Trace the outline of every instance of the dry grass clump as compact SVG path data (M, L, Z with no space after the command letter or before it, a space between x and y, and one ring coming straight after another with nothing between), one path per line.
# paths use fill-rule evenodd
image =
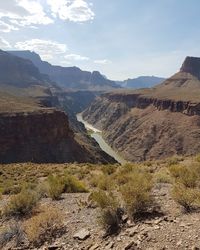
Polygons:
M119 203L116 198L112 192L107 192L100 190L98 191L96 191L91 194L90 198L97 203L97 205L101 208L101 212L99 221L102 226L106 229L107 234L112 234L117 232L120 227L121 220L121 216Z
M95 191L91 193L90 197L101 209L110 208L116 208L118 204L116 197L114 196L112 192L106 192L102 190L97 190L99 191Z
M9 216L24 216L30 214L37 205L39 200L39 198L36 192L28 189L23 189L20 193L15 195L11 196L9 203L7 205L4 210L4 215Z
M60 199L62 194L64 191L64 184L61 177L56 176L52 175L50 175L47 180L48 186L48 194L51 199L52 197L52 200L56 200Z
M154 174L154 178L156 183L172 183L172 177L171 177L169 172L167 168L162 168Z
M175 201L180 205L182 206L185 212L191 212L199 203L200 196L200 192L198 189L194 188L189 188L185 186L182 184L175 184L172 190L172 196Z
M200 177L199 172L199 168L197 165L193 166L175 165L173 165L169 167L169 169L171 174L174 179L174 184L172 190L172 196L175 201L176 202L180 205L181 205L184 210L184 211L189 212L199 205L200 196L199 183Z
M106 174L102 175L104 174L100 175L99 174L98 183L97 187L102 190L109 190L113 189L114 185L114 183L111 176Z
M83 193L88 192L88 191L84 183L80 181L74 176L67 174L63 177L64 191L64 192L69 193Z
M142 214L148 211L150 207L152 207L153 203L153 199L151 194L151 190L153 186L151 174L139 172L135 172L129 174L128 182L123 185L120 189L125 206L126 209L131 217L133 218L142 216Z
M193 188L196 187L199 180L199 177L197 171L195 170L198 170L192 167L194 166L187 167L189 166L177 165L173 165L169 167L169 170L171 174L175 179L176 182L179 183L180 183L189 188Z
M57 237L61 236L64 233L65 229L63 222L63 216L60 210L57 209L52 207L50 207L44 206L40 208L40 212L24 222L24 230L30 243L34 246L37 247L42 246L44 242L50 242Z
M65 176L50 175L47 180L48 186L48 194L53 200L57 200L61 198L62 193L76 193L89 192L83 182L80 181L75 177L71 175L67 174L63 175Z
M117 171L117 166L115 165L107 164L109 165L102 166L101 170L102 170L103 173L107 175L111 175L111 174L115 173L116 169Z
M108 180L106 188L99 188L99 184L97 190L91 194L91 198L94 200L101 209L101 224L109 231L115 231L119 229L121 222L122 211L128 213L131 218L135 218L139 216L143 216L144 212L152 212L150 211L154 204L151 192L153 185L152 176L145 167L133 164L127 164L124 166L119 168L113 173L109 175L105 174L103 179L110 180L114 182L111 188L108 188L110 184Z

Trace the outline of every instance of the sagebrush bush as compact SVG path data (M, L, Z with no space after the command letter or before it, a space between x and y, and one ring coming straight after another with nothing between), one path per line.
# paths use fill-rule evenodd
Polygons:
M53 200L57 200L60 199L61 196L64 191L64 184L62 178L57 176L51 175L49 175L47 180L48 184L48 193L49 197L53 199Z
M100 189L105 190L111 190L113 188L114 184L114 183L111 176L106 174L101 174L103 175L99 175L98 183L97 187Z
M192 168L192 166L189 167L181 165L173 165L169 167L169 170L171 174L175 179L175 182L178 183L182 184L186 187L191 188L193 188L197 186L199 180L199 176L198 175L196 170L195 172L195 168Z
M75 177L71 175L67 174L63 175L62 177L54 175L50 175L48 178L48 183L49 187L48 189L49 197L50 197L54 200L58 199L61 197L62 193L77 193L88 192L87 188L86 187L83 182L80 181Z
M101 210L101 216L99 221L100 223L104 228L109 235L112 234L116 233L119 230L121 221L121 215L122 214L118 213L118 209L108 208Z
M175 184L173 187L172 192L172 196L175 201L176 202L181 205L186 212L190 212L199 202L200 195L200 191L199 190L195 188L191 188L187 187L182 184Z
M46 242L52 242L52 240L59 236L60 236L64 233L65 229L63 222L63 215L61 211L53 207L45 206L41 208L41 212L24 222L24 229L26 234L29 241L33 246L38 247L42 245Z
M88 192L88 191L84 183L80 181L75 177L71 175L67 174L63 177L62 182L64 186L64 192L69 193L81 193Z
M42 198L48 197L49 191L49 187L48 182L44 181L40 183L39 183L35 189L39 197Z
M91 199L102 209L109 208L113 208L113 209L117 208L118 204L118 202L116 198L113 194L114 193L108 192L108 193L102 190L97 190L99 191L95 191L91 193L90 198Z
M129 176L128 182L121 187L120 190L125 206L129 214L133 217L142 215L145 212L152 206L153 202L153 200L151 194L152 184L151 175L147 173L134 172L136 173L131 173Z
M95 174L92 174L90 179L89 180L90 186L93 187L97 187L99 182L99 176L101 175L97 174L99 175Z
M5 208L4 210L4 214L8 216L10 215L23 216L31 213L33 209L37 206L39 199L39 198L36 192L31 190L23 189L20 193L12 196L8 204Z
M114 174L114 178L117 184L120 186L127 183L127 182L131 181L133 175L135 174L137 175L138 173L147 174L149 173L149 169L143 166L138 165L134 164L126 164L118 169L120 170L115 173Z
M8 195L11 194L16 194L20 192L21 191L21 187L18 183L18 185L15 184L13 180L8 180L4 181L2 189L2 194Z
M162 168L164 169L161 169L154 174L154 176L155 182L160 183L172 183L172 178L168 172L166 168Z
M111 165L110 164L102 166L101 171L102 169L102 172L106 175L110 175L114 173L116 171L117 167L115 165Z
M107 233L108 234L112 234L117 232L120 227L121 217L120 210L120 206L118 201L112 192L106 192L102 190L101 190L91 193L90 198L99 206L101 210L100 213L100 217L99 221L102 226L103 226Z

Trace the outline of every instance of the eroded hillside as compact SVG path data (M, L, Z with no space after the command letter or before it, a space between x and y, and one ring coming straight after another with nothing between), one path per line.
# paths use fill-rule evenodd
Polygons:
M134 91L117 91L105 94L98 98L92 104L83 114L84 119L98 128L103 130L105 138L110 145L124 156L125 159L132 161L139 161L151 159L158 159L176 154L180 154L191 155L199 152L200 146L200 105L199 101L200 93L200 82L198 72L200 72L199 64L200 58L186 58L179 73L176 74L161 84L151 89L145 89Z

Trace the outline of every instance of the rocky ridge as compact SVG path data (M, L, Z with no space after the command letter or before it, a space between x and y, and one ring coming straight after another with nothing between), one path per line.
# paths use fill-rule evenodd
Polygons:
M51 80L55 82L59 85L63 87L68 89L97 90L107 90L115 88L119 88L121 87L114 82L116 81L112 81L104 77L100 72L96 71L91 72L87 71L84 71L77 67L68 67L56 66L52 65L49 63L41 60L40 56L34 52L28 51L8 51L9 53L23 58L28 59L33 62L34 65L39 69L41 73L46 74L50 77Z

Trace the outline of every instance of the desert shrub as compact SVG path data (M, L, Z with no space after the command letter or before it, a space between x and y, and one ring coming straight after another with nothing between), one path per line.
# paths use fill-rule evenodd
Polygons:
M114 185L114 183L111 177L112 176L110 176L106 174L102 175L99 175L98 184L98 188L104 190L111 190Z
M3 182L2 193L3 194L7 195L10 194L16 194L20 192L21 190L21 186L18 184L19 185L15 184L16 183L12 180L7 180Z
M102 190L97 190L99 191L95 191L91 193L90 198L91 199L102 209L109 208L117 208L118 203L116 197L112 194L114 193L110 192L108 193Z
M111 175L112 174L116 171L117 167L114 165L109 164L107 165L102 166L101 171L102 169L102 172L106 175Z
M87 188L86 187L83 182L79 181L76 177L72 176L73 175L66 174L63 178L62 182L64 186L64 187L63 191L67 193L79 193L88 192Z
M168 166L175 165L179 163L182 159L182 158L175 156L172 157L167 160Z
M13 223L5 227L0 229L0 247L2 248L9 242L13 240L16 248L24 239L24 234L23 230L21 226L18 222L11 222Z
M101 215L99 221L99 223L103 226L106 231L107 234L110 235L115 233L119 230L121 221L121 214L117 212L119 211L116 209L115 209L108 208L101 211Z
M42 246L44 242L50 242L55 238L62 235L64 233L65 229L63 222L63 216L60 210L49 206L47 207L42 207L41 209L42 211L24 222L24 229L28 239L31 244L36 247Z
M200 155L199 153L196 157L196 161L199 162L200 162Z
M198 202L199 202L200 192L198 189L194 188L189 188L185 186L182 184L175 184L172 190L172 196L175 201L183 207L184 211L189 212L193 209Z
M147 173L139 173L136 172L129 175L129 181L120 188L120 190L126 208L128 212L133 218L141 215L145 212L152 206L153 202L152 196L151 195L152 183L151 179L151 175Z
M36 207L39 200L39 198L36 192L35 191L23 189L20 193L12 196L7 206L5 207L4 214L8 216L10 215L23 216L31 213L34 208Z
M198 180L199 178L197 173L194 168L180 165L173 165L169 167L169 170L171 174L175 179L176 182L184 185L189 188L193 188L197 186Z
M48 197L49 191L49 187L48 182L44 181L40 183L39 183L35 189L39 197L39 198L43 198Z
M99 179L99 175L95 174L92 174L90 180L89 178L89 183L91 187L97 187L98 185Z
M75 193L88 192L88 191L83 182L80 181L75 177L71 175L67 174L64 174L66 175L61 177L59 176L50 175L48 178L48 182L49 188L48 192L50 197L54 200L58 199L61 197L62 193Z
M119 168L119 172L118 170L115 174L114 172L114 178L117 184L120 186L127 183L127 182L131 181L133 176L136 174L136 175L140 173L148 174L149 172L149 168L145 166L137 164L125 164L124 166Z
M92 193L91 192L90 198L97 203L101 210L100 212L100 216L99 223L103 226L106 231L107 234L112 234L117 232L120 227L121 217L122 214L119 212L121 211L119 203L116 198L112 192L107 192L100 190Z
M154 177L155 181L155 182L160 183L172 183L172 179L166 168L162 169L155 173Z
M47 180L48 186L48 193L49 197L53 199L53 200L57 200L60 199L61 196L64 191L64 184L62 178L57 176L51 175L49 175Z

